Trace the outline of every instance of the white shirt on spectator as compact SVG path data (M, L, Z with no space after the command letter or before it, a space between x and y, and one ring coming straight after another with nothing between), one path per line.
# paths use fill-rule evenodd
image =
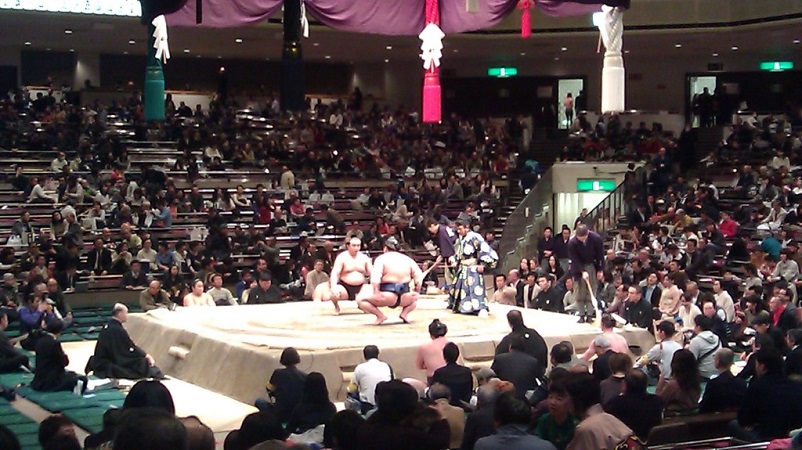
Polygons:
M385 381L390 381L393 377L392 370L388 364L375 358L373 358L360 364L355 368L352 379L352 383L357 386L360 400L369 404L375 405L375 390L378 383Z

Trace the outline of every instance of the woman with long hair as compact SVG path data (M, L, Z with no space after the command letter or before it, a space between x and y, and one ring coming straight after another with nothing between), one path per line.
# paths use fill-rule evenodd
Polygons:
M701 378L697 360L695 356L690 350L684 349L675 352L671 362L671 370L672 378L666 383L664 388L656 393L660 396L664 403L666 412L673 412L675 413L692 410L698 407L698 403L701 393L701 389L700 382Z
M320 372L311 372L306 378L304 385L304 393L301 401L292 412L286 427L286 432L300 434L325 424L336 414L336 407L330 400L325 378Z
M172 265L164 272L162 285L164 290L170 294L171 300L175 303L181 303L183 298L186 296L188 290L180 271L179 265L175 264Z
M546 268L546 272L553 275L555 280L560 280L564 276L565 272L560 265L558 260L554 255L550 255L548 259L548 267Z

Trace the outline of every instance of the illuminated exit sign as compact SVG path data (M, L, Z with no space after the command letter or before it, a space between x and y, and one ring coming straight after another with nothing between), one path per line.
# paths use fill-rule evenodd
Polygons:
M790 70L794 69L794 63L790 61L773 61L768 62L760 62L760 70L767 71L781 71Z
M493 67L488 69L488 76L493 77L497 77L501 78L515 76L518 74L518 69L514 67Z
M615 179L577 179L577 191L582 192L607 192L615 190L617 186Z

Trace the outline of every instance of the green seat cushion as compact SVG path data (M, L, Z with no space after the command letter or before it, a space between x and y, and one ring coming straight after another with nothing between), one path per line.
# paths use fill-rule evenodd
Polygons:
M18 436L22 435L31 434L38 434L39 424L35 422L13 425L8 427L14 434Z
M17 437L21 447L24 450L28 450L41 449L38 440L38 430L37 433L17 434Z
M99 336L99 333L86 333L81 335L85 340L97 340Z
M89 408L69 410L64 412L64 415L74 422L79 426L92 433L97 433L103 429L103 416L107 410L107 409L99 407L91 407Z
M80 409L97 406L95 402L76 395L69 399L45 399L37 403L43 408L53 412L58 412L75 409Z
M19 425L34 423L35 424L36 422L30 418L20 413L12 414L0 416L0 424L4 425L8 427Z
M0 416L12 415L19 414L19 411L17 410L12 406L8 404L3 404L5 405L0 406Z
M103 390L86 394L84 396L85 398L100 401L109 401L124 400L126 395L122 392L115 389L110 389L108 390Z
M0 377L0 385L8 387L14 387L21 384L29 384L33 379L33 374L25 372L13 372L15 373L1 374Z
M59 337L59 341L62 342L77 342L82 341L85 339L80 336L79 335L70 333L71 334L64 334Z

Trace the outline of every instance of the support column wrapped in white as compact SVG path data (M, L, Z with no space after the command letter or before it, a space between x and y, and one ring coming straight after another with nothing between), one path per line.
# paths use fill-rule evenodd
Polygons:
M594 20L599 29L605 48L604 64L602 74L602 94L601 109L602 113L610 113L621 112L625 110L625 81L626 77L622 52L623 18L623 9L604 5L602 9L602 13L595 15Z

